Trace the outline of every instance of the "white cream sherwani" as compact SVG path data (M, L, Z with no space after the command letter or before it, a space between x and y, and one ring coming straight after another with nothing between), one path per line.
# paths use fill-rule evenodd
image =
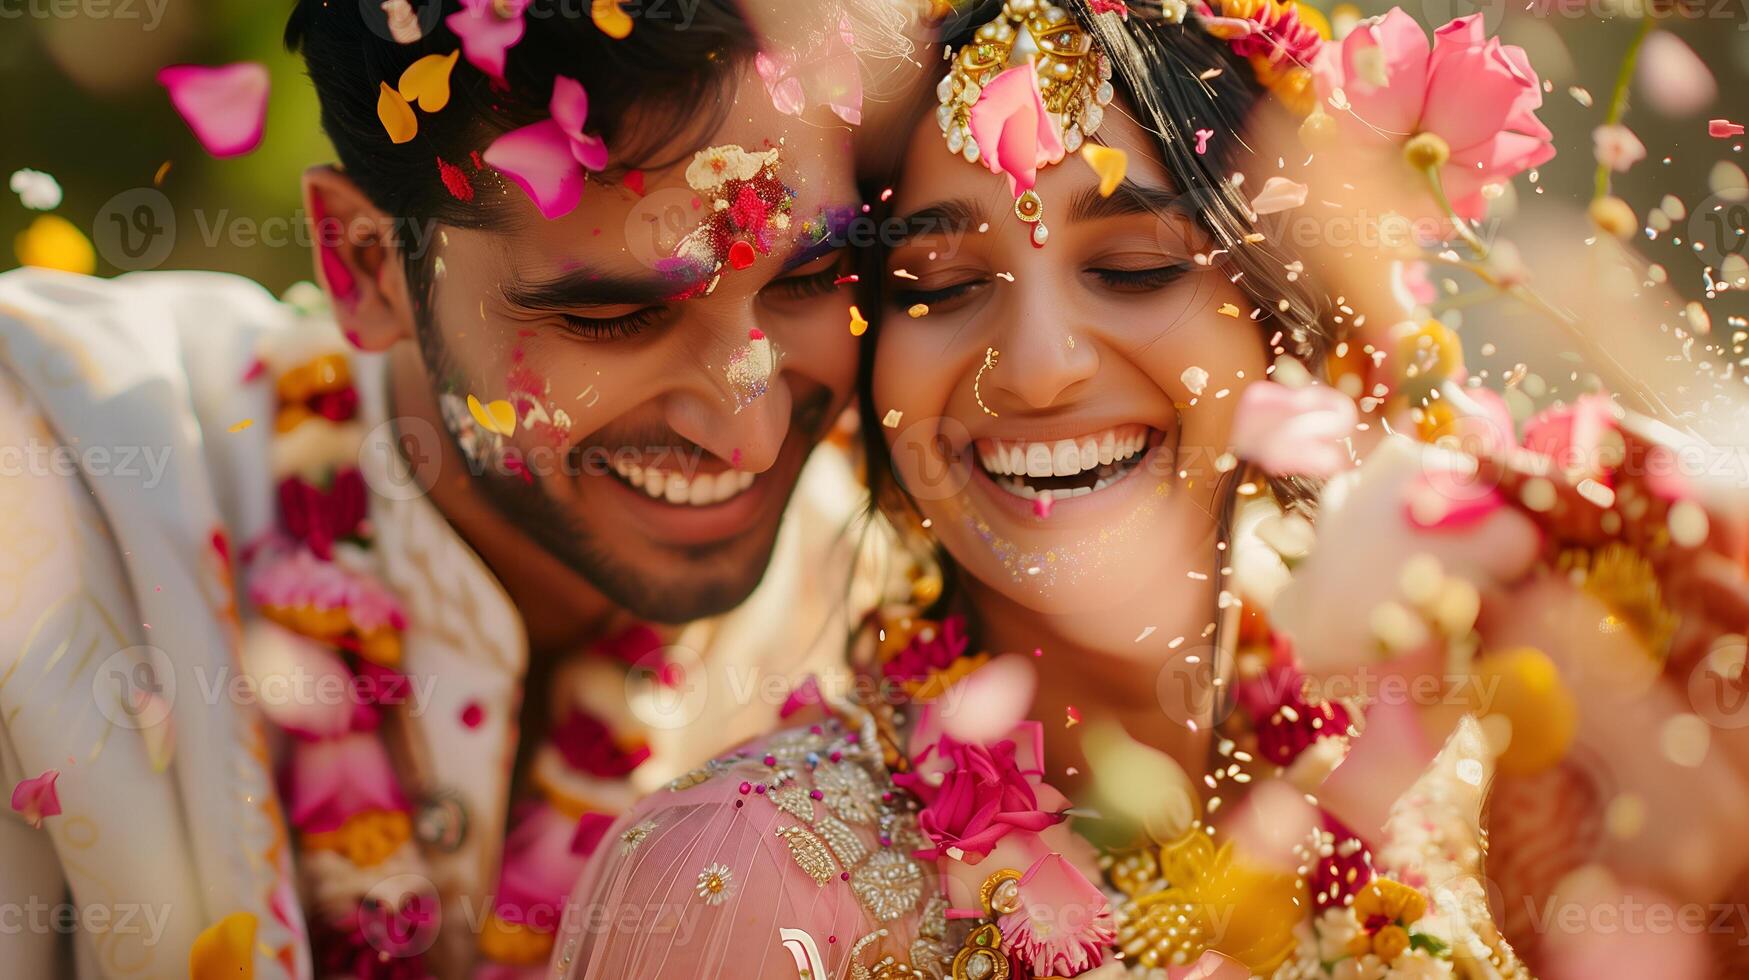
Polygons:
M204 273L150 273L109 281L26 269L0 276L0 546L0 788L57 769L61 812L35 830L11 812L0 813L0 903L22 912L19 924L0 922L0 972L10 977L186 978L191 944L201 931L232 911L257 918L256 977L309 977L311 966L273 774L276 745L257 708L235 694L241 673L235 584L218 535L240 548L273 525L276 504L268 459L274 386L244 382L266 336L310 326L306 315L243 279ZM428 500L397 479L384 416L382 360L360 354L353 367L367 436L361 458L384 579L407 609L403 666L424 702L389 719L398 775L419 805L422 848L448 922L480 918L498 871L527 649L518 612L483 564ZM761 586L739 610L685 629L675 643L699 652L704 693L689 702L689 725L647 730L652 756L626 786L601 786L600 796L627 799L772 726L779 706L767 692L837 668L850 628L877 596L849 582L858 535L851 526L864 497L840 451L822 449L808 465ZM474 954L468 929L445 927L426 961L443 978L463 975ZM630 725L637 696L617 675L592 692L592 711Z

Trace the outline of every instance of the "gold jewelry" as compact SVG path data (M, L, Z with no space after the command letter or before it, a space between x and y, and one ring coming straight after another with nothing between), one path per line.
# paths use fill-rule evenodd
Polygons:
M979 898L986 915L993 919L1003 915L1010 914L1019 909L1019 882L1022 876L1020 872L1011 868L1006 868L993 873L980 886Z
M981 410L993 418L999 417L999 414L985 405L981 397L981 377L985 371L994 368L1000 353L993 347L987 347L983 362L974 378L974 396Z
M938 121L950 151L977 164L987 150L979 146L970 129L971 111L983 94L984 87L1007 69L1030 64L1037 74L1048 124L1059 136L1064 155L1075 153L1102 125L1106 107L1115 97L1110 59L1095 47L1093 37L1063 8L1045 0L1007 0L998 16L978 28L973 41L960 49L948 74L938 83ZM1016 201L1015 214L1032 226L1033 245L1042 247L1050 233L1042 221L1043 206L1037 194L1029 189Z

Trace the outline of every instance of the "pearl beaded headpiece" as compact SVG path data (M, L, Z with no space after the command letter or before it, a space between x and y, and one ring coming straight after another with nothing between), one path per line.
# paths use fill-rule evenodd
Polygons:
M1009 0L995 18L978 28L973 40L958 51L950 70L938 85L938 119L950 151L975 164L992 148L980 147L973 135L972 113L987 85L1004 72L1030 63L1035 71L1046 117L1065 153L1075 153L1101 126L1107 105L1114 99L1111 60L1095 46L1093 38L1065 9L1044 0ZM1015 214L1033 226L1033 242L1042 246L1048 233L1041 222L1043 208L1036 192L1027 186L1016 199Z

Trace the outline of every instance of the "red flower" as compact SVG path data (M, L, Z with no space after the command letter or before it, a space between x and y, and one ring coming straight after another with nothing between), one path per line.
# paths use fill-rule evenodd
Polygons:
M601 778L620 778L630 773L650 757L651 751L647 745L628 750L615 743L608 726L595 715L576 709L553 731L552 742L570 767L585 774Z
M955 848L964 855L951 855L976 865L1010 830L1038 831L1059 822L1063 815L1040 810L1034 786L1041 773L1023 771L1016 762L1017 744L1010 738L988 745L966 744L945 735L918 760L917 771L893 775L893 783L912 792L925 805L919 815L919 825L936 846L916 853L919 858L935 859ZM930 752L937 756L935 763L924 765Z
M1335 702L1309 700L1306 693L1304 673L1294 664L1278 660L1266 667L1260 677L1241 683L1237 697L1240 705L1250 714L1257 734L1259 754L1272 763L1284 766L1291 764L1303 751L1319 738L1346 735L1351 721L1347 707Z
M337 471L330 486L324 490L298 477L289 477L279 484L280 515L289 535L307 544L315 555L324 560L331 560L333 542L356 535L367 514L366 486L359 470L353 466Z
M965 617L955 614L943 620L938 630L925 629L912 638L908 645L882 665L883 677L897 683L922 679L939 670L944 670L964 653L970 643L964 629Z

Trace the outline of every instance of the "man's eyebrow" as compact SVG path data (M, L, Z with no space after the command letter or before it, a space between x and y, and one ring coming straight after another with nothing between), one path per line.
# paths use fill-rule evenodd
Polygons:
M1068 221L1078 222L1142 214L1159 214L1174 210L1181 203L1181 196L1165 188L1140 184L1125 179L1109 197L1101 197L1097 187L1090 187L1080 192L1071 200L1068 211Z
M531 310L564 310L582 307L647 304L659 303L684 291L691 283L692 275L666 275L659 273L648 276L623 276L576 268L549 279L535 281L511 280L502 287L503 297L512 305Z
M903 218L904 230L901 244L914 237L931 234L958 232L987 220L980 204L972 200L963 198L936 202L926 206Z

